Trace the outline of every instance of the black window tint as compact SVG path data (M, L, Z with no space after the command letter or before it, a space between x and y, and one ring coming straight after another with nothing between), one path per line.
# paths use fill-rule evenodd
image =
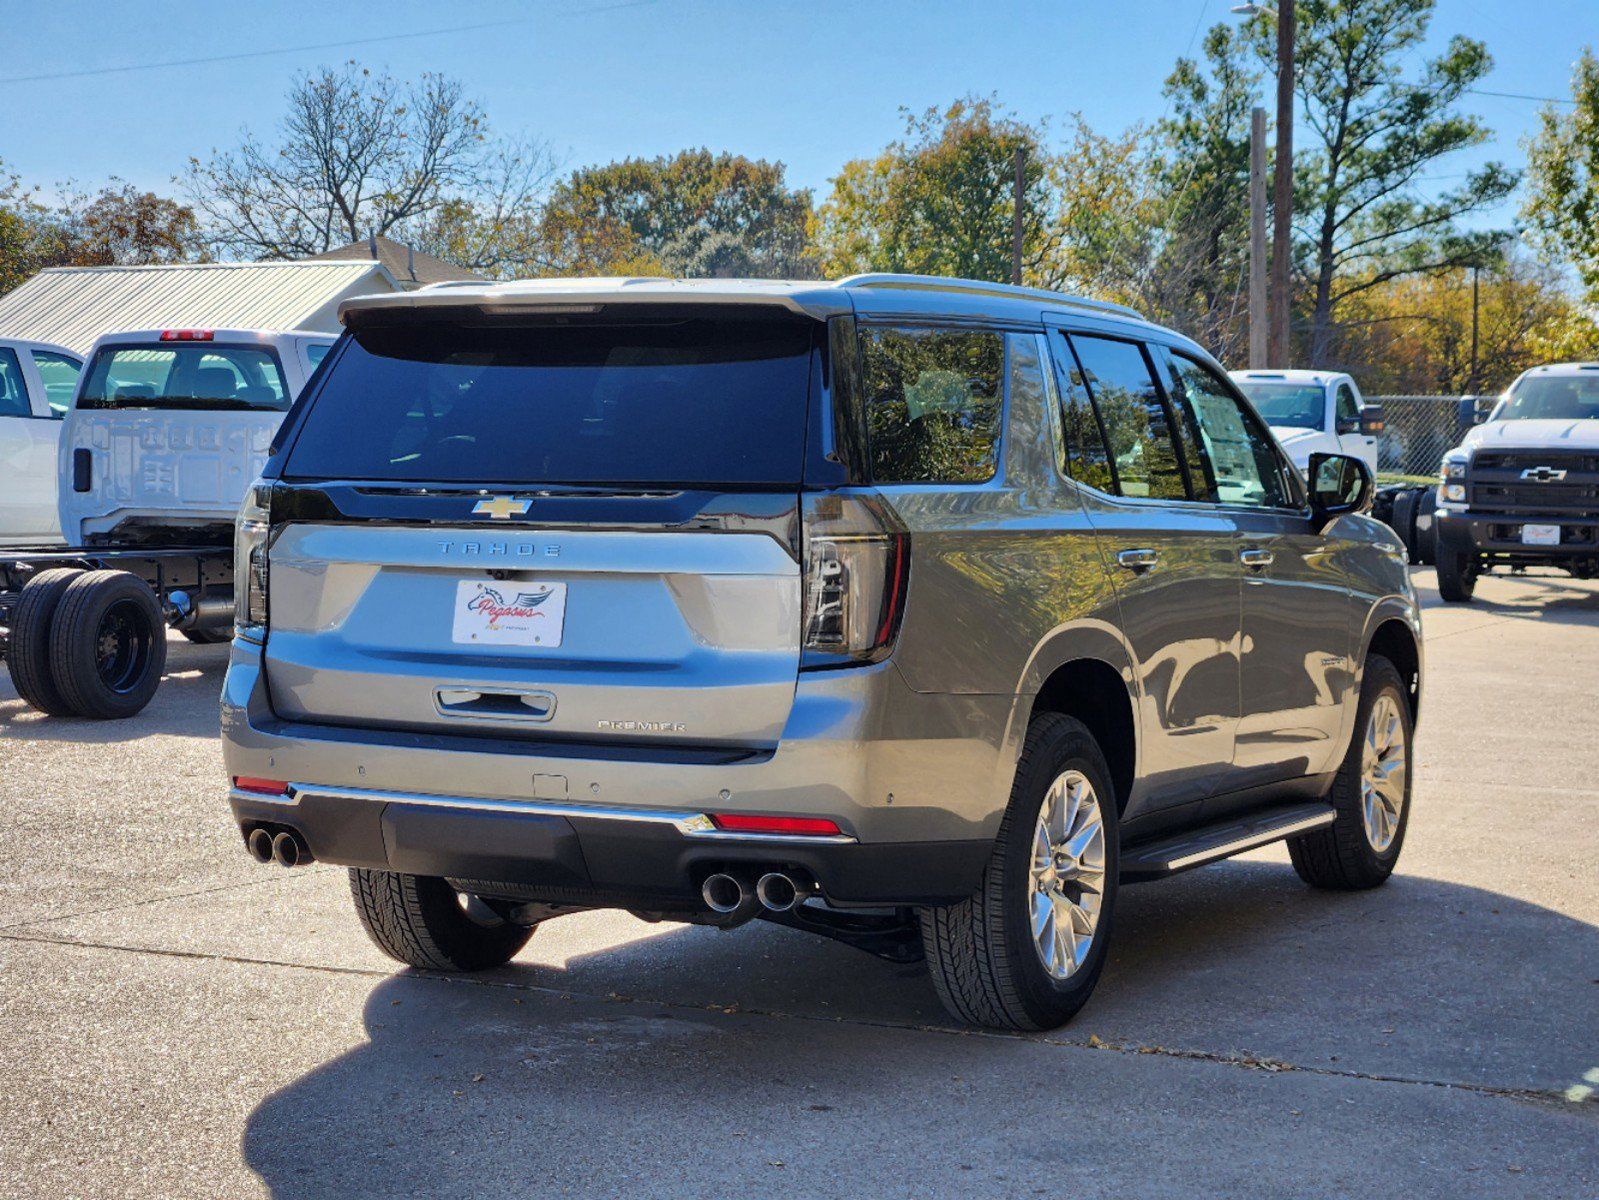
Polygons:
M1110 453L1084 381L1083 373L1064 334L1057 334L1054 349L1061 396L1061 422L1063 427L1062 470L1068 477L1107 493L1116 492L1116 481Z
M26 417L31 415L29 399L17 356L10 348L0 347L0 416L19 416Z
M1208 461L1209 498L1227 504L1275 507L1286 503L1279 463L1264 433L1229 390L1225 383L1203 364L1180 354L1173 354L1172 363L1178 394L1196 419L1198 440Z
M293 477L417 481L599 485L793 485L803 478L805 427L815 324L805 320L739 314L496 326L441 318L424 323L357 327L310 402L285 466Z
M1162 499L1186 499L1188 495L1168 415L1142 347L1136 343L1075 333L1070 339L1114 459L1120 494L1132 497Z
M1004 346L1002 335L993 332L871 327L861 337L867 429L874 482L981 482L993 477L996 467L1003 392Z

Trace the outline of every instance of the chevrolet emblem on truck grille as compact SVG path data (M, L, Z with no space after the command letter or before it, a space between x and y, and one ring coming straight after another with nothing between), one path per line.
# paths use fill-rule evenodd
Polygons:
M496 496L492 498L480 500L476 503L472 511L474 515L487 515L495 519L508 519L513 515L524 515L531 507L531 500L505 496Z
M1525 469L1520 474L1520 478L1525 481L1548 482L1562 481L1567 477L1567 470L1541 465L1536 467Z

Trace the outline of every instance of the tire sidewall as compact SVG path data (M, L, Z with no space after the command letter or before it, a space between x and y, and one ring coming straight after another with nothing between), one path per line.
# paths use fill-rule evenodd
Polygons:
M1039 1029L1060 1026L1086 1002L1103 967L1113 927L1118 889L1119 843L1116 796L1103 756L1087 729L1069 718L1050 734L1042 753L1030 757L1012 792L1014 808L1001 851L1001 913L1012 978L1025 1011ZM1103 901L1090 952L1082 966L1064 981L1052 978L1035 950L1029 916L1031 855L1038 815L1052 782L1067 770L1078 770L1088 779L1099 802L1104 827L1106 867Z
M116 719L134 716L146 706L159 686L166 660L166 628L158 602L149 587L136 576L120 571L97 571L85 573L70 584L54 616L51 637L52 668L64 696L78 713L95 719ZM113 604L131 600L143 616L150 643L144 669L136 684L124 692L113 691L100 679L94 655L100 624Z
M1349 775L1344 793L1348 800L1338 819L1351 822L1371 871L1385 876L1393 870L1401 853L1411 812L1415 763L1412 718L1402 679L1397 669L1385 659L1375 658L1368 663L1357 713L1357 721L1349 755L1343 768ZM1370 714L1378 698L1384 694L1391 695L1396 702L1403 731L1406 762L1403 803L1395 836L1387 848L1379 853L1372 847L1366 836L1361 808L1361 781L1365 735Z

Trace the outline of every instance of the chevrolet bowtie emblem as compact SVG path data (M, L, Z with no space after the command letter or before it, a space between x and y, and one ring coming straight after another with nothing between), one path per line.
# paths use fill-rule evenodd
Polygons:
M497 496L478 501L472 511L474 515L487 515L496 519L507 519L513 515L525 514L530 509L531 501L507 496Z

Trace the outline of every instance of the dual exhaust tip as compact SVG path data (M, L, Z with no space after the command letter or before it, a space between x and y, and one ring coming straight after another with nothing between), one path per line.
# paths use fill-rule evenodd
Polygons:
M702 897L707 907L719 914L752 913L757 906L773 912L786 912L798 907L809 893L810 885L785 872L773 871L761 875L751 888L746 879L727 872L718 872L707 877L702 886Z
M280 831L275 834L265 827L259 826L250 831L246 839L247 850L257 862L263 864L275 862L284 867L294 867L311 861L312 857L308 849L294 833L287 831Z

